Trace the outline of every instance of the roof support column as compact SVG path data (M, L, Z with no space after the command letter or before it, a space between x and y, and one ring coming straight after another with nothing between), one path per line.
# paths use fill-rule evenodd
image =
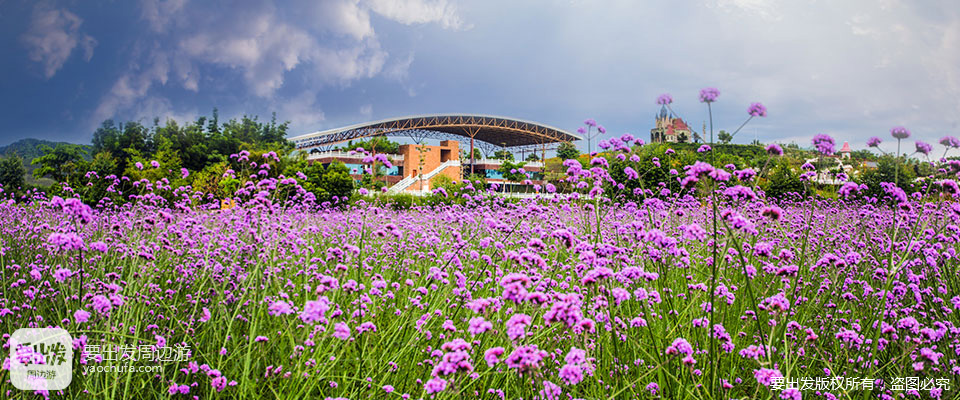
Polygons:
M474 155L474 139L481 127L477 126L475 127L471 127L465 130L470 138L470 175L474 175L474 166L475 162Z

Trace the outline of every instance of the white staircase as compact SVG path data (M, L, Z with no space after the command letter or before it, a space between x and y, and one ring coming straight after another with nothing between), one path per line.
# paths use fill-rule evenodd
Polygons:
M394 185L388 189L387 193L394 194L398 193L405 189L414 183L418 179L412 175L402 179Z
M388 189L387 193L394 194L401 193L414 183L421 179L421 177L415 175L411 175L402 179L399 182ZM460 167L461 164L459 160L451 160L441 164L434 170L422 176L422 178L425 183L448 167Z

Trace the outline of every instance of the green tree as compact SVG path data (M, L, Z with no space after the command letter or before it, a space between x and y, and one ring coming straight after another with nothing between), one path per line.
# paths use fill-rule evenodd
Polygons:
M218 109L215 107L212 111L212 116L207 127L207 131L211 134L219 134L220 132L219 120Z
M898 180L898 186L907 193L911 193L917 191L913 181L917 178L914 167L904 163L902 158L898 160L889 155L884 155L877 160L877 169L867 169L856 179L857 183L865 184L869 187L864 194L875 197L883 196L884 192L879 184L882 182L888 182L892 183ZM897 163L900 163L899 176L895 178Z
M60 143L55 149L45 144L37 147L44 154L30 162L34 165L40 165L33 172L34 178L39 179L48 176L58 182L65 182L68 176L73 172L77 170L76 166L83 160L83 156L86 152L78 145Z
M363 174L359 182L359 186L365 188L375 190L381 190L382 188L387 186L387 183L380 179L379 180L380 174ZM380 170L383 168L381 166L377 166L376 170Z
M855 150L851 152L851 159L859 161L873 161L878 158L877 154L869 150L863 149L858 149L860 150Z
M180 178L181 159L176 149L173 148L173 144L171 140L165 136L156 136L157 147L157 151L148 157L136 153L132 158L132 162L123 173L134 180L147 179L153 182L165 178L172 181ZM138 161L144 167L141 169L135 166ZM154 168L151 164L155 161L159 166Z
M223 124L223 132L226 136L230 137L239 142L248 143L259 143L263 126L257 121L257 117L251 117L243 115L240 120L232 119Z
M471 174L465 178L470 182L474 189L478 191L482 191L486 188L487 184L486 177L482 175L478 174Z
M228 193L223 188L220 181L224 179L224 173L229 167L228 162L217 162L206 166L202 170L195 173L191 174L191 186L193 190L212 196L214 198L223 198L228 197Z
M168 120L166 126L157 130L156 136L164 136L172 142L172 148L176 150L182 161L182 166L191 171L201 171L211 160L208 140L204 132L204 125L205 119L202 118L191 124L181 127L177 126L176 121Z
M534 152L530 154L525 158L526 161L530 161L534 162L539 161L539 156Z
M276 112L273 112L270 123L263 125L261 130L260 143L272 143L282 145L286 145L287 143L286 137L289 124L289 120L277 125L277 119Z
M458 193L464 185L462 181L455 181L447 175L442 174L438 174L431 179L429 187L431 190L439 188L443 188L448 196L456 196L456 193Z
M350 142L345 146L341 146L340 150L345 151L354 150L358 148L362 148L368 152L375 153L398 154L400 145L398 142L392 141L383 136L377 136L356 143Z
M765 191L768 197L777 198L783 198L789 193L795 193L799 195L803 195L804 190L798 174L792 169L786 160L781 160L773 170L769 177Z
M325 166L320 163L306 161L305 156L300 156L296 161L289 164L284 168L283 175L291 177L297 177L298 182L303 189L311 193L318 204L331 201L334 196L340 198L349 197L354 189L354 180L350 175L346 165L338 161Z
M525 164L524 162L515 163L510 161L504 161L498 169L498 170L507 181L519 182L529 178L526 173L522 172L522 169Z
M563 142L558 146L557 151L557 155L560 159L564 160L569 159L575 159L579 156L580 152L574 144L570 142Z
M148 129L138 122L126 122L120 137L119 146L121 151L128 149L134 149L143 153L147 153L153 150L153 145L151 135Z
M514 160L514 156L513 153L507 150L499 150L494 153L493 159L506 160L510 160L510 161Z
M23 160L17 153L12 153L0 159L0 183L6 192L15 192L20 190L25 187L25 176L26 171L23 164Z
M733 137L732 135L727 132L723 130L720 130L717 137L719 141L723 144L728 144L732 141Z
M107 119L102 124L93 134L92 144L93 146L92 153L95 154L105 151L115 155L120 154L120 140L121 132L117 127L112 119Z
M122 174L130 162L131 154L142 154L150 152L152 144L150 132L138 122L129 122L119 125L108 119L93 133L93 145L92 154L97 154L101 152L109 152L117 161L117 170L111 173Z
M552 158L548 158L544 163L544 178L549 181L556 182L566 178L566 167L562 164L564 160L558 157L554 157Z
M666 188L674 192L680 190L679 183L670 175L669 170L673 168L679 169L674 163L680 161L675 158L685 155L692 156L692 151L679 151L676 155L664 156L665 150L671 146L664 144L653 144L642 147L638 155L640 159L637 163L627 159L621 160L608 156L609 170L613 179L624 184L624 188L622 191L608 184L605 190L611 194L617 193L634 200L642 199L643 195L634 195L634 189L651 190L656 196L661 189L660 184L664 183ZM639 175L639 179L633 179L628 177L625 170L628 166ZM652 161L655 156L659 159L659 166ZM687 162L691 163L695 160L690 158Z
M327 201L331 201L333 197L344 199L349 197L352 193L354 189L354 179L350 176L348 166L338 161L329 165L324 172L321 182L321 187L324 193L324 197L318 197L318 201L322 202Z
M93 158L90 162L83 166L82 170L95 172L96 176L91 176L87 179L86 173L82 176L76 173L76 178L71 180L70 185L78 191L80 197L85 203L92 204L96 203L105 198L109 198L115 202L120 202L124 201L123 197L117 193L108 191L113 182L104 178L114 173L117 168L117 160L107 151L102 151L95 154Z

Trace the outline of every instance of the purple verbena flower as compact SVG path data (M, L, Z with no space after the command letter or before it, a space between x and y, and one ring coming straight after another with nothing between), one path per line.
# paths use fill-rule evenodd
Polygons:
M761 384L765 386L770 386L774 379L783 377L779 370L775 369L762 368L754 371L755 379Z
M687 355L693 355L693 348L687 340L683 338L676 338L667 348L665 353L668 355L674 355L678 354Z
M901 140L909 138L911 134L909 130L902 126L898 126L891 128L891 134L895 139Z
M960 147L960 139L957 138L953 136L945 136L940 139L939 143L949 148L956 148Z
M699 98L701 102L706 103L711 103L715 101L718 97L720 93L718 89L710 87L708 87L700 90Z
M287 302L283 301L276 301L269 306L268 313L273 316L277 316L281 315L290 314L294 312L293 308Z
M812 142L816 150L820 153L824 155L832 155L835 150L835 143L833 138L827 135L823 134L818 134L813 137Z
M766 149L767 154L773 156L781 156L783 153L783 149L778 144L774 143L767 146Z

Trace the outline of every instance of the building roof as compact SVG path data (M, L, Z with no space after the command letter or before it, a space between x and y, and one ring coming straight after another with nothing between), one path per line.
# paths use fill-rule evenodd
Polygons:
M410 116L356 124L348 126L305 134L289 138L299 149L325 146L356 139L377 136L407 136L423 138L454 139L472 138L496 146L510 147L547 144L561 142L568 142L582 139L581 137L557 128L534 122L505 117L461 114L443 114Z
M851 147L850 149L849 143L845 141L840 151L842 153L847 153L852 152Z

